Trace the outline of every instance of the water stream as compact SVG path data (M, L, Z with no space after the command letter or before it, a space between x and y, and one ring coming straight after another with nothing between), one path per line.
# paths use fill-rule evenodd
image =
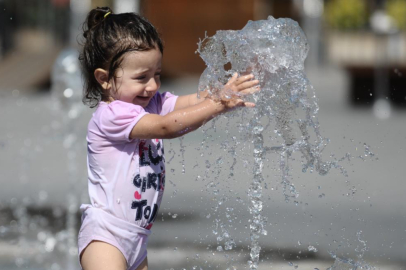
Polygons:
M77 167L77 158L83 145L78 142L77 134L79 134L77 119L83 114L84 107L81 101L82 97L82 91L80 91L83 85L77 50L68 48L61 52L54 64L51 76L52 84L51 92L57 111L63 114L62 122L64 133L63 147L66 149L69 187L69 192L66 197L67 204L66 225L65 229L66 233L66 267L67 270L75 269L77 266L74 259L77 255L77 211L79 207L79 198L78 181L82 180L79 176L79 171Z
M256 103L256 107L252 110L238 110L229 115L230 119L236 116L240 134L239 143L248 144L247 148L253 153L250 162L252 170L252 180L248 189L249 206L250 252L249 269L256 270L259 264L261 247L259 241L261 235L267 235L266 225L267 219L261 214L264 205L262 194L265 180L263 174L263 166L268 163L265 158L269 154L275 154L279 164L279 171L285 202L295 201L299 194L291 179L289 163L293 161L292 155L298 152L303 172L315 171L322 175L326 175L332 167L338 169L343 175L347 175L346 170L339 164L344 158L324 162L322 153L329 141L321 135L317 115L319 109L315 92L304 71L304 62L309 50L308 42L298 23L290 19L276 19L270 16L267 20L255 21L249 21L243 29L237 30L217 31L215 35L200 40L197 52L207 65L199 81L199 91L208 90L211 96L219 96L219 91L235 71L241 75L251 73L260 81L261 91L251 96L239 96L245 99ZM232 174L236 159L234 154L231 169ZM317 252L317 248L312 247L310 251ZM343 263L344 259L335 259ZM229 92L230 97L236 94ZM332 265L332 269L340 269ZM228 147L233 144L228 143Z

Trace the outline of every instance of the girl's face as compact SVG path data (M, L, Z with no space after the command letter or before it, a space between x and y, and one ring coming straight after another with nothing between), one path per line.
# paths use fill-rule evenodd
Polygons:
M144 107L148 105L151 99L159 89L161 84L160 80L162 53L157 49L153 49L146 51L140 51L130 52L125 55L120 68L117 71L115 78L112 79L112 89L110 90L110 94L113 99L135 104Z

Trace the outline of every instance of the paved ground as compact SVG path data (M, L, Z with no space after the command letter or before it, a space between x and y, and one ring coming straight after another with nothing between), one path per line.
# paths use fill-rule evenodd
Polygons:
M300 172L299 166L292 164L294 182L300 194L297 203L284 201L275 161L278 155L270 154L268 163L264 167L267 187L264 191L264 214L268 219L268 235L260 238L263 249L261 269L305 269L325 269L333 264L329 251L341 257L356 259L359 254L369 264L381 269L405 269L406 261L406 211L404 206L406 141L406 110L395 110L389 120L376 119L370 109L348 107L346 100L346 76L334 68L307 71L320 100L319 119L323 135L332 141L324 152L326 160L332 152L341 157L348 152L355 156L364 155L364 143L370 146L375 156L364 161L359 158L343 163L350 175L346 178L336 170L323 177L314 174ZM14 96L5 94L0 99L1 110L0 157L1 174L0 205L5 210L11 205L17 218L13 220L0 219L0 269L17 270L17 264L26 269L79 269L62 247L60 253L55 253L66 239L56 228L63 227L64 209L76 210L79 203L86 201L85 146L83 139L90 111L86 110L79 119L72 122L63 120L59 110L54 110L50 95L22 96L14 92ZM240 161L235 169L233 178L228 179L230 161L219 144L226 135L225 122L219 122L216 132L211 131L210 151L199 151L204 134L198 131L183 138L166 142L166 157L169 162L165 200L151 238L150 269L232 269L233 265L239 268L247 261L249 239L247 201L246 193L251 177ZM218 246L224 246L224 240L217 241L214 233L216 221L219 226L223 225L236 243L235 253L217 251ZM33 213L43 213L50 207L52 216L61 216L61 224L47 224L39 218L24 219L24 205ZM197 83L196 78L162 86L164 90L170 90L178 94L195 91ZM212 166L213 179L203 179L207 166ZM309 246L317 247L317 252L309 251ZM29 248L39 243L39 249ZM237 132L232 126L228 133ZM11 227L15 234L5 230ZM213 177L219 172L219 180ZM182 174L183 163L186 170Z

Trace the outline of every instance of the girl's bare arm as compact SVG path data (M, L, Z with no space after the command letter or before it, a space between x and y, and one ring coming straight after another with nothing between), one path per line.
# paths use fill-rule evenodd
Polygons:
M208 94L208 92L206 91L201 91L198 96L198 93L181 96L178 97L175 106L174 110L176 111L177 110L182 109L198 104L202 102L207 98Z
M157 138L166 139L179 137L196 129L219 114L225 111L225 106L222 104L209 99L207 99L202 102L193 106L187 107L187 108L174 111L164 116L162 116L155 114L148 114L142 117L139 121L133 128L130 134L130 138L149 139Z
M210 98L203 98L203 95L199 100L197 96L188 95L187 96L179 97L174 111L164 116L153 114L148 114L142 117L133 128L130 134L130 138L148 139L161 138L163 139L179 137L198 128L211 119L220 114L239 106L254 107L254 103L245 102L237 95L231 99L223 100L214 100ZM260 89L254 86L258 84L258 80L252 80L254 76L250 75L239 77L235 74L224 87L223 91L235 93L241 95L254 93Z

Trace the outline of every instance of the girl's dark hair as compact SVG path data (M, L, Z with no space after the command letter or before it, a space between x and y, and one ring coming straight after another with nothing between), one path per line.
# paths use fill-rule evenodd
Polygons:
M120 67L124 54L131 51L145 51L157 48L163 53L163 43L155 27L143 17L134 13L130 13L114 14L112 10L108 7L99 7L90 11L83 26L83 35L85 39L83 46L83 50L79 57L81 64L84 77L84 93L83 102L92 108L98 105L101 100L107 100L109 96L97 81L94 75L94 71L98 68L102 68L108 71L109 81L115 76L116 70Z

